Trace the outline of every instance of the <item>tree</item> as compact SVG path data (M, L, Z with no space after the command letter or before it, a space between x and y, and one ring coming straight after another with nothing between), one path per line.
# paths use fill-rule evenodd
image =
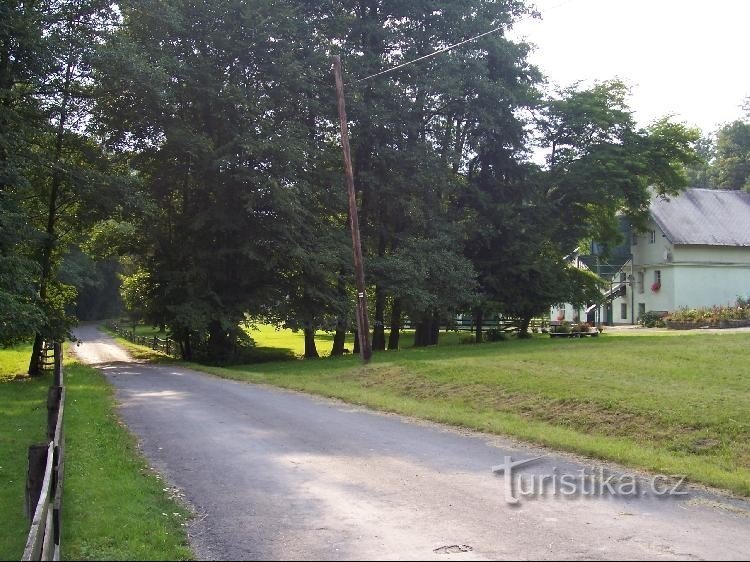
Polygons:
M500 28L508 29L526 10L522 2L487 2L476 0L416 2L348 1L335 3L347 19L345 39L337 46L350 73L351 101L347 105L351 122L356 185L361 194L361 221L367 261L382 262L405 246L419 247L419 241L448 235L442 225L459 223L463 212L455 203L465 185L464 177L476 145L477 130L482 126L495 133L494 141L504 144L523 136L523 124L518 117L530 87L539 76L525 60L529 47L509 41ZM390 268L372 267L367 277L374 286L373 350L385 349L386 310L391 310L389 348L397 348L401 316L405 306L397 294L387 288L398 284L401 279L387 277L395 272ZM493 28L498 32L445 54L360 83L356 80L422 56ZM462 229L453 229L451 246L461 247ZM416 286L423 281L414 277Z
M750 111L748 111L746 118L742 120L737 120L720 128L716 135L716 152L712 167L716 187L724 189L744 189L750 191Z
M318 9L311 3L280 3L269 0L241 3L231 0L218 0L199 4L175 0L121 3L124 25L108 46L98 70L104 95L97 109L110 147L128 155L143 181L144 197L153 202L150 213L144 217L139 229L149 233L140 261L149 275L149 295L159 303L185 357L203 357L213 361L238 360L248 342L240 324L249 316L269 314L268 303L294 303L296 310L283 316L304 322L302 306L319 290L309 284L320 270L312 267L309 225L304 222L315 205L310 179L315 173L311 162L325 130L318 130L317 93L329 79L327 65L311 47L307 12Z
M109 3L92 0L68 0L57 2L10 2L2 4L3 22L0 33L0 118L3 122L2 145L2 189L7 209L13 207L26 227L14 251L17 259L32 259L38 263L31 278L36 287L36 295L32 301L41 309L43 321L36 324L33 351L29 369L31 376L40 373L37 358L43 340L63 339L73 321L67 310L75 296L75 289L61 282L58 273L62 255L84 232L89 220L96 221L115 197L103 194L109 184L104 178L109 174L107 157L85 132L90 102L91 70L90 63L96 45L107 32L114 14Z

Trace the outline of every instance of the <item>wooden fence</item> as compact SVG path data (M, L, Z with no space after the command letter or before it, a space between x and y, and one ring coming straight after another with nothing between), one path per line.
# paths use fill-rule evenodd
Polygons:
M60 560L61 518L64 465L64 431L63 420L65 397L65 390L63 376L61 344L57 343L45 347L39 358L41 366L54 370L54 381L49 390L48 397L47 443L30 447L28 455L29 463L26 487L26 507L31 525L22 559L23 561ZM49 348L52 352L50 362Z
M169 337L161 338L155 336L144 336L136 334L134 329L123 326L113 321L109 321L104 325L119 336L138 345L146 346L153 350L158 351L175 358L180 358L180 349L176 342Z

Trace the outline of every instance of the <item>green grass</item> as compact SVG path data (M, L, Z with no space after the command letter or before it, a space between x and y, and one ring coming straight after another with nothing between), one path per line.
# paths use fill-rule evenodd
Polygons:
M72 363L66 364L65 375L67 394L65 411L66 455L62 549L64 557L70 559L154 560L192 558L183 524L190 515L163 491L165 486L150 469L137 450L135 440L119 422L115 414L112 390L99 371ZM28 531L27 519L23 514L28 445L45 441L46 397L52 376L33 379L23 376L30 354L30 346L0 350L0 509L4 517L0 529L0 560L19 560L22 554Z
M29 445L45 442L46 418L46 397L51 378L30 379L21 375L28 366L31 350L30 344L0 351L0 511L3 515L0 527L0 560L20 560L25 545L28 526L24 511L25 484L27 465L27 453Z
M292 355L301 358L304 354L304 336L302 331L295 332L289 329L281 329L271 325L264 325L260 324L247 329L247 332L254 341L259 350L268 352L282 350L287 351ZM315 338L317 351L321 357L329 356L333 343L334 333L318 331ZM441 332L439 339L441 346L459 344L462 337L466 337L469 333ZM137 335L165 337L158 328L144 325L137 325L135 331ZM401 335L400 342L400 348L408 348L413 346L414 332L409 330L404 330ZM345 347L353 352L354 338L352 333L347 334ZM137 354L139 358L148 359L148 355L143 357L144 349L141 345L129 349ZM386 330L386 339L389 334ZM120 338L121 343L125 341Z
M564 450L663 473L686 475L693 481L724 488L743 495L750 495L750 369L746 361L750 334L683 334L679 337L608 335L596 339L562 340L538 337L530 340L514 340L492 344L451 346L376 354L372 364L363 368L355 357L240 366L228 368L194 367L226 378L274 385L337 398L380 409L518 438Z
M135 439L119 421L116 415L112 389L98 370L75 363L68 366L65 371L67 394L65 416L66 446L65 506L62 546L65 558L101 560L180 560L193 558L187 543L184 525L190 514L167 495L165 484L150 468L138 451Z

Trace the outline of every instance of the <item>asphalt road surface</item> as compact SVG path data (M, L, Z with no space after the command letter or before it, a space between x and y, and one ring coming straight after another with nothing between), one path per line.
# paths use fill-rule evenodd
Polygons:
M170 484L181 489L197 516L190 529L192 547L201 559L430 559L443 560L492 559L747 559L750 554L750 502L690 488L687 495L655 498L647 476L636 482L637 495L624 469L610 468L618 476L613 489L628 495L590 493L598 486L586 477L581 491L580 470L596 474L599 464L489 436L378 413L298 393L224 380L183 368L135 363L108 337L93 327L82 327L77 335L84 342L76 349L81 360L99 365L116 389L122 418L139 438L145 455ZM526 490L542 477L557 478L558 493L554 495L548 485L546 497L521 496L518 488L506 495L507 473L493 473L493 467L504 464L506 456L514 461L544 457L517 469L510 482L521 478ZM563 495L562 477L568 475L568 484ZM664 492L667 486L660 482L655 491ZM520 499L514 506L506 501L513 497Z

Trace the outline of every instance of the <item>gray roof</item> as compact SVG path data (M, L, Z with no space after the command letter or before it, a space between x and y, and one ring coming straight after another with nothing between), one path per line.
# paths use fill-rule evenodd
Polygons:
M651 203L651 216L673 244L684 245L737 246L750 247L750 193L739 191L716 190L694 188L686 191L678 196L669 199L657 198Z

